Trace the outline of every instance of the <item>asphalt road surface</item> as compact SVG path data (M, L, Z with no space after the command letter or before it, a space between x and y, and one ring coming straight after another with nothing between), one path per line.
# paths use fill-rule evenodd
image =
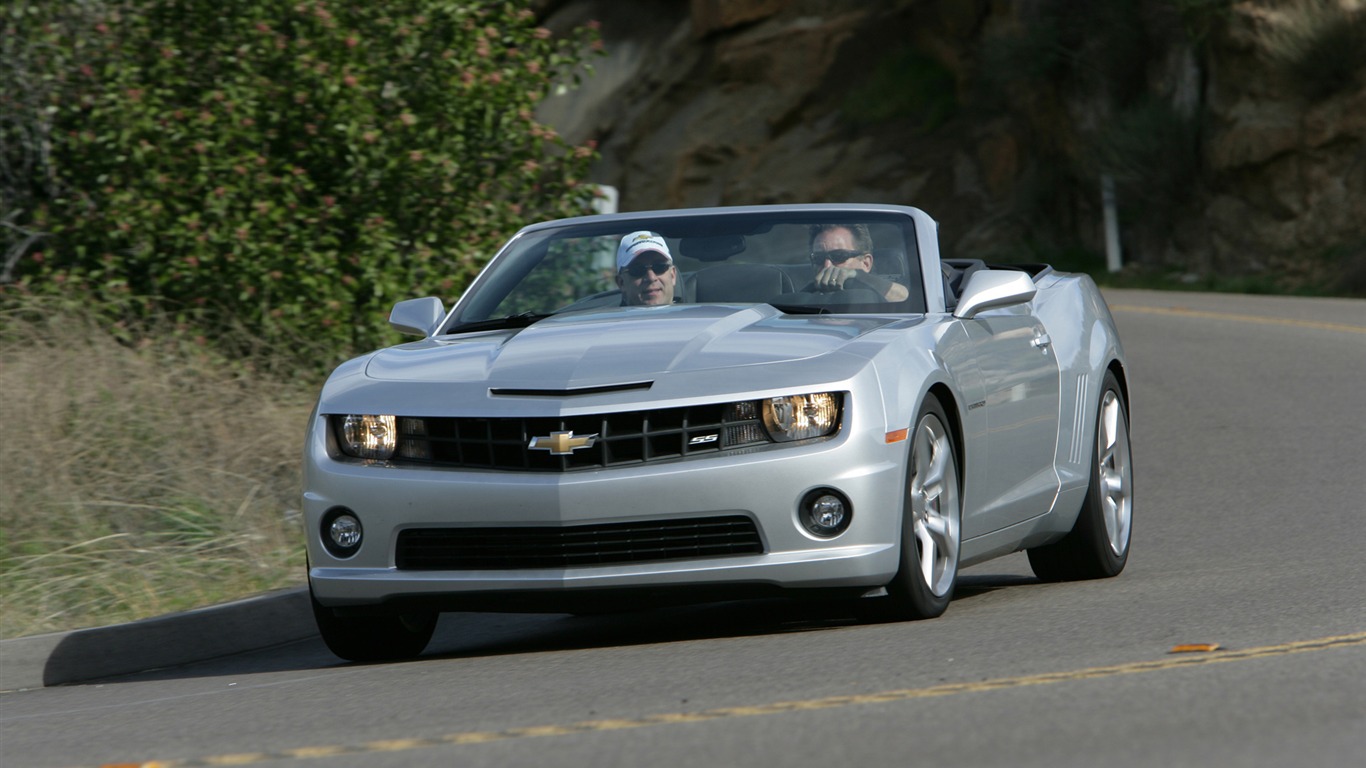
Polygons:
M1136 496L1135 529L1128 568L1118 579L1072 584L1039 584L1021 553L967 570L948 614L930 623L883 623L859 618L845 606L769 602L710 606L613 617L446 615L425 656L406 664L342 664L316 640L218 661L88 684L0 694L0 761L6 768L119 764L327 766L801 766L882 765L1065 766L1366 766L1366 450L1366 302L1118 291L1108 294L1130 356ZM1173 653L1178 645L1218 644L1218 650Z

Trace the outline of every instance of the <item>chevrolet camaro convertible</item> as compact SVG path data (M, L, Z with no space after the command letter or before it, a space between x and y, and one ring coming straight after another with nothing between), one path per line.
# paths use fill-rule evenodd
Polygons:
M511 238L449 311L437 297L402 301L389 322L421 340L367 354L338 366L322 390L306 439L304 509L312 602L321 634L334 653L351 660L397 659L422 653L441 611L594 612L781 595L847 596L892 618L933 618L945 611L963 567L1024 549L1041 580L1113 577L1128 560L1132 513L1127 370L1121 343L1104 300L1090 278L1038 265L997 265L940 258L935 220L916 208L868 205L783 205L601 215L530 225Z

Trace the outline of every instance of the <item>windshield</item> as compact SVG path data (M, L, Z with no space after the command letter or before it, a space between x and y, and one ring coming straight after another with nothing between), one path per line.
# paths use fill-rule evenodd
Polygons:
M768 304L788 313L918 313L926 311L912 218L892 212L835 213L827 210L798 212L786 210L769 213L722 213L646 217L628 216L566 221L563 226L533 230L518 237L476 280L444 332L481 329L523 326L552 314L623 307L705 303Z

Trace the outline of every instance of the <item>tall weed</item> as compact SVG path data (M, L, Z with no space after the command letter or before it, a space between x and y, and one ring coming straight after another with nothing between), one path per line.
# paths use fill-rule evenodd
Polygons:
M313 381L282 381L253 372L253 366L217 357L194 338L171 329L130 339L95 320L101 313L30 300L0 314L0 423L6 432L0 450L0 636L7 637L109 623L203 605L302 582L303 556L296 518L303 433L314 393Z

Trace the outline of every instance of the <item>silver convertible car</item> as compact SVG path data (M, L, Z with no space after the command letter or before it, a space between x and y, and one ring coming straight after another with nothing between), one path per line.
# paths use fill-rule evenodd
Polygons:
M601 215L534 224L514 235L449 311L437 297L399 302L389 322L422 339L355 358L337 368L322 389L306 440L304 505L310 585L316 621L331 651L349 660L413 657L426 647L440 611L587 612L782 595L850 597L895 618L932 618L946 611L961 568L1023 549L1041 580L1086 579L1118 575L1128 559L1132 514L1127 371L1121 344L1106 303L1090 278L1038 266L941 259L935 220L916 208L873 205L780 205Z

